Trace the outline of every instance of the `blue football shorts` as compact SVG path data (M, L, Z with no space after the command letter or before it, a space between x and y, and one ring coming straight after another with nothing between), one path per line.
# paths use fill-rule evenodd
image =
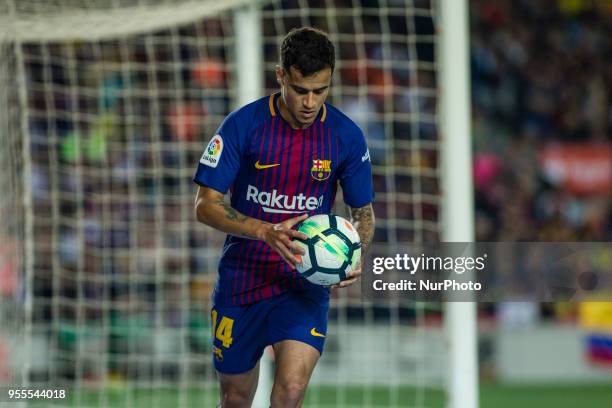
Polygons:
M266 346L271 345L283 340L295 340L311 345L322 354L324 346L329 306L329 292L308 290L306 291L289 291L278 296L241 306L233 306L213 305L211 316L213 324L213 362L217 371L226 374L237 374L246 372L254 368L261 357Z

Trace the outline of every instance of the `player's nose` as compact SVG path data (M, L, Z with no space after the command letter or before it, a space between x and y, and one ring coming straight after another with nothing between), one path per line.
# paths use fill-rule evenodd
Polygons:
M315 96L314 98L314 93L310 92L304 97L303 104L306 109L314 109L316 105Z

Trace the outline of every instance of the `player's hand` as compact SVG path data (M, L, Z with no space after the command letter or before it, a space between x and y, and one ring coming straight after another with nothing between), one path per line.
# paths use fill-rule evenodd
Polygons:
M355 268L347 277L348 278L342 281L337 284L331 286L331 289L341 288L349 286L357 282L360 278L362 274L361 264L361 260Z
M269 245L295 270L297 264L301 263L301 255L305 254L304 250L298 245L292 241L294 238L303 239L309 238L306 234L294 230L293 227L300 222L308 218L308 214L301 215L284 221L278 224L266 224L261 235L261 239Z

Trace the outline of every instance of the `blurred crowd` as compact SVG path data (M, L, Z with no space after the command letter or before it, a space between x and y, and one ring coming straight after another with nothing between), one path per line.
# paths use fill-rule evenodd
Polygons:
M612 4L608 1L569 0L515 1L491 1L475 0L471 2L471 51L473 118L475 143L475 167L477 238L483 241L610 241L612 237L612 48L609 40L612 29Z

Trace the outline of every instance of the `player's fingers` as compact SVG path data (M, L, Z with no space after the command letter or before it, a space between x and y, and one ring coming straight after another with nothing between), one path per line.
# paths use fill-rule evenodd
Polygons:
M339 282L338 286L341 288L349 286L353 284L359 280L359 277L353 277Z
M303 240L309 239L307 235L301 232L300 232L290 228L292 227L284 224L285 223L281 223L279 224L275 224L273 228L273 230L279 232L285 236L290 237L287 239L291 240L293 238L297 238Z
M294 234L286 234L288 235L284 235L280 238L285 245L286 246L291 249L295 249L294 253L304 254L305 253L302 246L301 246L296 242L293 241L291 237ZM294 230L289 230L292 231Z
M308 239L308 235L307 235L304 233L294 230L288 230L287 232L290 237L304 240Z
M279 253L285 262L289 265L291 270L292 270L296 268L294 262L290 259L289 259L279 251Z
M302 214L302 215L286 220L281 224L284 224L287 228L291 228L298 223L308 218L308 214Z
M361 276L362 275L362 271L360 267L358 265L358 267L351 271L348 275L351 278L357 278Z
M347 274L347 278L358 277L360 277L362 274L362 270L361 266L362 264L361 260L359 260L355 267Z
M346 286L348 286L343 283L346 281L343 281L339 283L334 285L330 286L330 289L335 289L342 288Z
M292 241L290 241L287 245L291 250L293 254L297 254L304 255L305 253L305 251L303 247L296 243Z
M283 231L283 233L278 235L278 240L284 244L285 246L290 247L292 242L290 237L287 231Z
M281 256L292 268L293 269L295 269L295 265L301 262L301 258L296 257L288 248L284 243L279 241L276 246L275 248L276 250Z
M330 286L331 289L343 288L344 287L349 286L353 284L359 280L361 274L354 276L350 273L345 280L343 280L337 284Z

